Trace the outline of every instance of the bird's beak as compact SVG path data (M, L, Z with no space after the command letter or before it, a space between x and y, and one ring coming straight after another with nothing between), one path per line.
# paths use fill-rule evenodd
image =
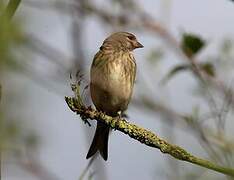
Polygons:
M137 42L135 48L143 48L144 47L141 43Z

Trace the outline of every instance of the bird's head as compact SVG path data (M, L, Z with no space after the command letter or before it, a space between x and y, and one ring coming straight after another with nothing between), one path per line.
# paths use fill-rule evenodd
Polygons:
M116 50L122 50L127 51L125 50L132 51L137 48L142 48L144 47L141 43L140 44L136 38L136 36L130 33L126 32L117 32L112 34L104 40L103 44L100 49L104 48L102 49L108 48L106 49L112 48Z

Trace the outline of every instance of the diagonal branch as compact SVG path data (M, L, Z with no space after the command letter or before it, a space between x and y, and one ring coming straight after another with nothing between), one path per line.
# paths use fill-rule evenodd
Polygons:
M77 97L65 97L65 100L71 110L76 113L79 114L84 122L87 122L87 119L96 120L100 122L104 123L110 127L117 130L146 145L154 148L158 148L162 153L168 154L179 160L185 161L216 171L221 173L227 175L234 177L234 169L226 167L220 166L211 162L197 157L189 153L182 148L176 145L171 144L162 139L155 134L150 131L128 122L124 119L115 118L104 114L104 113L95 110L90 107L85 107L82 102L81 98L79 94L79 89L75 91Z

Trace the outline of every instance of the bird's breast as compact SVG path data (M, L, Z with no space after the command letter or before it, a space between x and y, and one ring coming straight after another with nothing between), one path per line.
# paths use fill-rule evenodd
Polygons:
M135 62L130 59L118 58L113 59L115 60L109 60L104 64L100 67L92 67L91 74L91 94L95 105L100 103L100 99L104 100L101 104L101 106L105 106L104 109L108 107L114 107L120 104L123 104L124 108L126 108L132 94L133 85L135 80L135 76L136 68Z
M128 59L118 59L111 61L105 65L102 75L104 76L102 79L103 81L104 79L107 86L106 88L111 90L112 91L118 91L115 93L120 93L127 94L132 91L133 82L132 82L135 77L135 63Z

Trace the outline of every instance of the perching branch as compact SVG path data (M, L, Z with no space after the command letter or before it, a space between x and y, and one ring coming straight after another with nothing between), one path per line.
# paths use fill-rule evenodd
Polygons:
M95 110L90 107L85 107L80 96L79 90L79 86L72 86L76 97L65 97L65 100L71 110L76 113L79 114L84 122L87 123L87 119L94 120L104 123L110 127L121 132L142 143L148 146L152 147L157 148L162 152L170 155L179 160L185 161L216 171L221 173L227 175L234 177L234 169L226 167L220 166L211 162L197 157L189 153L185 150L179 146L171 144L162 139L155 134L150 131L128 122L124 119L115 118L104 114L104 113Z

